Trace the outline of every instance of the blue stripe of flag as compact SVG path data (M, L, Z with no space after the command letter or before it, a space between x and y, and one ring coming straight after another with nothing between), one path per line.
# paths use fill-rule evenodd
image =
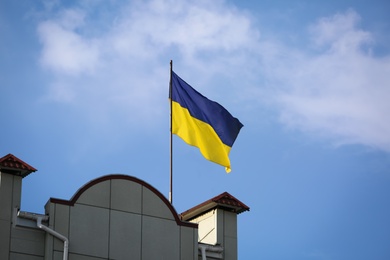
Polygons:
M192 117L207 123L213 128L223 143L231 148L236 139L240 130L244 126L238 119L234 117L222 106L216 102L212 101L205 97L194 89L176 74L172 71L172 101L178 102L182 107L187 109Z

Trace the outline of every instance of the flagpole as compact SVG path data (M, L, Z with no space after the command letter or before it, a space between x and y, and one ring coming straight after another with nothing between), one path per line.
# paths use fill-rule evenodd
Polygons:
M170 182L169 201L172 205L173 203L173 159L173 143L172 124L172 70L173 64L171 59L170 61L170 76L169 87L170 107Z

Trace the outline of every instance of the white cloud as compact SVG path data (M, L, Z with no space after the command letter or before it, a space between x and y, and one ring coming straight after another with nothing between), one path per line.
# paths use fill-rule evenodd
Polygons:
M315 48L320 46L321 50L313 55L303 51L286 56L278 65L283 64L283 68L279 70L279 74L273 76L284 85L277 96L278 107L281 111L281 121L289 126L305 131L330 137L340 144L363 144L368 146L390 151L390 121L386 119L390 109L390 57L376 57L371 54L368 48L373 41L369 32L359 29L357 25L360 18L355 12L349 11L344 14L337 14L331 17L321 19L311 28Z
M319 19L317 23L310 28L313 36L312 40L316 45L320 46L324 46L328 47L330 51L341 53L349 52L353 50L359 51L366 44L372 43L372 38L370 33L357 28L360 18L358 14L352 10L348 10L345 14L337 14L331 17L327 17Z
M108 10L102 14L97 14L96 9L104 9L105 1L98 7L95 2L89 7L85 5L63 9L57 13L52 13L52 17L39 24L38 31L42 44L41 62L44 66L55 73L56 77L50 87L49 97L57 101L61 100L65 102L82 102L84 97L88 97L88 104L92 106L95 102L99 107L124 108L137 116L151 118L151 114L159 113L161 107L166 105L169 76L169 58L177 58L174 62L191 64L194 76L201 70L205 78L217 71L221 73L229 73L217 58L233 61L257 36L252 30L249 20L245 14L232 7L226 6L224 1L198 1L194 2L153 0L151 1L129 1L127 5L121 6L114 10ZM105 30L100 31L95 27L103 22L99 20L104 18ZM142 111L133 112L146 104L152 104Z
M58 15L41 23L38 28L43 47L41 57L42 65L56 72L56 77L51 85L49 95L53 100L71 102L78 106L98 107L101 113L89 112L101 116L106 113L127 114L123 118L149 118L151 122L166 104L168 81L168 63L171 58L181 65L181 71L191 70L192 78L210 84L217 75L223 75L226 84L215 87L225 96L230 95L232 103L244 102L251 115L256 115L262 103L269 103L281 116L281 122L292 128L330 138L337 143L357 143L390 151L390 121L386 119L390 106L390 57L378 57L372 54L375 40L369 32L359 28L360 16L352 10L320 19L309 28L311 44L300 49L283 44L281 39L260 37L259 30L255 28L250 14L222 1L200 1L192 2L172 0L152 0L148 1L131 1L125 6L117 6L99 15L92 10L103 7L95 3L90 7L84 3L83 7L63 9ZM146 104L152 104L142 111L138 108ZM104 29L95 29L104 22ZM223 88L229 87L228 94Z
M77 33L77 29L83 26L84 15L82 11L76 10L65 10L62 14L61 12L59 19L46 21L41 23L37 29L43 44L43 50L41 60L43 65L59 73L76 74L87 72L92 72L99 62L99 51L94 39L88 39Z
M241 52L243 48L249 48L258 37L257 31L252 29L250 20L245 13L241 12L235 8L227 6L224 1L199 1L192 3L174 0L170 1L154 0L142 2L132 2L110 14L105 14L106 22L110 24L105 31L94 38L88 37L88 31L93 31L99 17L92 18L88 16L97 15L91 9L105 7L95 5L91 8L72 8L62 10L59 14L59 18L50 19L40 24L38 30L43 45L42 58L43 63L56 71L64 73L73 72L83 72L92 70L98 62L108 62L114 59L158 59L168 51L176 48L183 57L192 60L201 52L223 52L231 54L236 51ZM105 60L101 60L103 55Z

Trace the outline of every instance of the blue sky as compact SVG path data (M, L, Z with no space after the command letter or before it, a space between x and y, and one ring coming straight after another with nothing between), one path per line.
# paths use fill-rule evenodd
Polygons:
M168 102L169 60L173 60L174 71L205 96L220 103L244 124L230 154L232 173L226 174L223 168L204 159L197 149L174 137L174 178L173 205L179 213L226 191L250 206L251 211L239 215L239 259L390 259L390 122L388 114L390 110L390 3L386 1L221 1L180 1L176 0L126 1L0 1L0 99L1 135L0 156L11 153L38 169L23 181L22 210L42 213L49 197L70 199L77 189L92 179L111 173L128 174L147 181L168 197L169 185L169 107Z

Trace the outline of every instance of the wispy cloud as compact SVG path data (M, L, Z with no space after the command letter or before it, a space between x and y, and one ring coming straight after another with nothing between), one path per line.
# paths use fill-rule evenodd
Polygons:
M369 32L359 29L358 25L360 18L353 10L348 12L321 19L311 27L311 33L313 44L310 51L300 50L286 51L287 55L278 64L282 69L274 68L276 75L271 75L283 85L276 97L277 106L280 110L282 122L294 128L331 138L340 144L363 144L368 146L390 151L390 122L386 119L387 113L390 109L390 57L375 57L370 49L375 41Z
M54 20L49 20L41 23L37 29L44 47L42 54L41 61L43 65L59 73L70 74L76 74L88 72L92 72L99 62L99 47L93 39L89 39L77 33L77 30L85 26L84 19L84 12L76 9L68 9L60 13L58 18Z
M214 77L225 78L224 84L215 86L215 90L227 94L224 90L229 87L230 100L237 103L239 109L251 108L247 112L253 115L266 103L279 113L281 122L287 126L329 138L340 144L355 143L390 151L390 121L386 120L386 112L390 110L390 56L378 57L374 53L375 40L371 34L359 27L360 16L352 10L322 18L309 27L308 34L302 36L311 44L300 48L288 46L280 39L261 36L250 13L239 9L223 1L198 1L194 2L153 0L149 1L132 1L120 6L109 8L101 14L93 11L97 4L83 5L61 9L39 24L38 31L42 44L41 61L45 68L53 72L55 77L49 88L48 97L58 101L69 102L79 106L85 106L84 98L88 96L88 106L100 108L105 113L132 113L127 118L154 118L166 104L167 88L168 80L168 61L172 58L182 66L184 74L208 85L213 85ZM96 30L97 24L101 25L101 19L105 24L104 29ZM145 104L154 104L139 112L139 107Z
M49 88L48 97L56 101L82 103L82 98L89 97L89 106L118 107L133 111L146 104L152 104L142 111L137 111L135 116L150 118L160 111L166 100L168 86L169 76L169 59L176 58L177 63L190 64L193 75L201 74L206 79L217 72L229 75L228 63L233 64L238 60L245 62L240 56L243 50L254 44L257 35L251 26L250 19L242 12L232 6L227 6L224 1L200 1L192 2L151 0L153 1L132 1L99 14L94 11L97 7L95 2L88 6L84 5L59 9L51 7L48 18L39 24L38 31L42 45L41 62L43 67L54 73L55 77ZM106 25L104 30L97 32L96 26L100 19L104 19Z

